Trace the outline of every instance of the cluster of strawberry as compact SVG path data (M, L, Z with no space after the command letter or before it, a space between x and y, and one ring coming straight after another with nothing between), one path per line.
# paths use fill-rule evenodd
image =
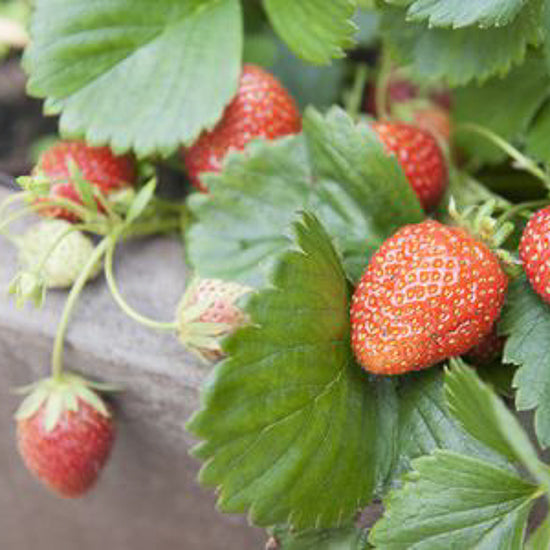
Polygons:
M497 253L470 231L431 220L402 228L384 243L370 261L354 294L351 307L352 346L359 363L370 372L389 376L429 367L447 358L470 352L472 357L485 360L503 347L494 329L505 298L508 280ZM43 294L43 287L70 286L75 294L97 270L98 261L105 255L105 272L114 296L124 309L139 320L122 301L112 277L112 255L116 239L127 232L149 202L133 190L138 180L136 164L130 156L116 156L106 147L91 147L75 141L58 143L43 154L32 177L23 182L32 201L31 209L53 219L51 230L43 225L32 230L21 255L26 266L12 287L21 299ZM112 412L96 392L110 388L62 371L61 354L64 333L62 327L53 353L53 376L24 389L28 394L17 413L19 449L28 468L59 494L70 497L82 495L93 485L109 454L115 436ZM273 76L258 67L246 65L243 70L239 90L216 127L203 133L194 145L181 152L191 182L201 192L208 192L202 173L220 170L225 156L230 150L243 150L253 138L274 139L301 131L301 115L291 96ZM251 289L218 280L195 280L180 302L175 321L162 326L177 331L184 345L210 361L221 358L219 339L247 321L237 301ZM370 125L389 154L395 155L425 211L429 214L441 201L448 184L449 173L440 135L421 124L381 120ZM526 226L519 253L529 280L545 300L550 301L550 208L537 213ZM94 246L82 231L104 235L105 246ZM38 252L46 250L48 254L33 268Z

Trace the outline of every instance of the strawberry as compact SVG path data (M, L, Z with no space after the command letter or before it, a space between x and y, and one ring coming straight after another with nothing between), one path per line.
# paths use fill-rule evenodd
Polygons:
M199 176L204 172L215 172L220 170L225 156L230 149L241 150L254 138L276 139L283 136L300 132L301 128L301 117L294 100L275 77L261 68L253 65L244 65L240 80L238 92L225 111L221 120L213 130L204 132L193 146L184 151L184 160L187 171L193 185L203 192L208 191Z
M76 167L84 180L86 180L106 197L113 192L134 185L137 176L135 163L131 155L117 156L107 147L91 147L80 141L60 141L45 151L41 156L34 170L34 174L42 176L48 179L51 185L49 195L54 198L64 198L78 204L82 203L76 184L72 166ZM53 206L40 212L50 217L62 218L71 221L78 221L78 216L63 208ZM104 211L102 207L98 201L98 210Z
M550 303L550 206L537 211L529 220L523 232L519 247L519 254L524 270L529 281L533 288L542 298L545 302Z
M242 285L217 279L195 279L186 291L180 303L177 315L180 339L185 346L205 360L214 361L222 358L223 354L220 344L220 339L246 323L248 318L238 306L238 301L252 289Z
M43 221L29 228L23 235L19 241L19 261L22 267L29 269L38 269L43 278L47 288L66 288L72 286L87 262L94 249L94 245L90 238L79 231L73 229L73 225L64 220L57 219ZM99 272L101 265L99 264L89 278L95 277Z
M394 71L390 76L386 91L386 105L389 111L393 112L394 107L400 104L421 99L425 100L438 107L447 111L451 110L451 97L448 89L438 87L420 88L409 79L399 74L399 71ZM376 87L371 83L367 88L364 108L366 112L374 116L377 116Z
M110 454L115 435L114 425L110 410L105 405L101 399L91 388L92 384L73 374L65 374L59 379L50 378L31 386L31 393L24 401L16 414L18 450L27 468L50 489L62 497L71 498L79 497L89 491L96 481Z
M409 124L394 122L374 122L372 127L388 152L395 154L408 180L418 197L423 208L427 211L434 209L438 204L446 189L448 181L448 172L444 156L435 138L430 132Z
M465 229L445 226L435 221L429 220L418 224L403 227L385 242L371 259L353 296L351 309L352 345L357 359L366 370L377 374L394 375L429 367L447 358L465 353L482 340L492 329L501 309L507 287L507 278L497 258L486 245L474 238Z
M505 342L505 337L499 336L495 327L491 332L465 354L466 359L472 362L476 365L486 365L499 358L502 354Z

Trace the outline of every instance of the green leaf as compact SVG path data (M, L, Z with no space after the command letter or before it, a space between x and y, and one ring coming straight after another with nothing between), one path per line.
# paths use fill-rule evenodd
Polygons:
M356 31L352 18L356 9L356 4L355 0L288 0L263 0L267 14L274 28L281 37L297 55L309 62L319 64L329 64L332 58L344 57L344 48L351 48L354 44L353 37Z
M153 178L139 190L129 207L125 222L129 224L137 219L145 210L154 196L155 190L158 182Z
M401 225L422 221L423 212L395 157L387 155L373 132L364 126L356 127L344 111L334 108L325 117L310 108L304 116L304 135L271 142L255 141L247 149L246 154L228 154L222 173L205 176L211 195L193 194L188 203L196 221L186 233L188 259L201 276L235 280L251 286L261 287L276 255L289 247L288 227L296 211L307 208L315 212L336 242L344 257L346 271L353 280L359 277L368 259L368 255Z
M544 38L543 47L544 54L546 59L547 67L550 68L550 0L542 0L542 6L540 20L541 18L541 25Z
M504 353L504 361L520 366L515 375L513 385L517 388L516 399L516 406L518 410L536 409L535 416L535 430L541 446L548 447L550 443L550 308L532 289L526 279L522 278L511 284L500 327L502 333L509 336L506 343Z
M377 383L368 383L367 377L353 359L349 343L348 285L337 255L325 231L312 215L304 214L301 222L294 225L295 246L281 256L269 287L253 295L245 308L251 319L251 325L240 330L227 340L224 347L229 358L217 366L202 396L203 409L194 415L188 425L189 430L204 441L193 452L205 462L200 474L201 483L218 489L218 505L223 512L248 512L253 523L262 526L286 524L298 530L346 525L359 509L370 501L378 475L376 459L379 445L385 434L377 432Z
M370 542L382 550L442 550L457 549L480 550L521 550L527 518L533 498L537 497L537 487L521 478L516 474L483 461L447 451L435 451L433 456L420 458L413 462L415 471L406 476L403 488L390 494L386 504L385 517L377 523L371 533Z
M527 154L545 163L550 163L550 103L546 103L538 114L528 132L526 138L525 146Z
M474 80L482 81L492 76L505 74L513 65L521 63L525 56L528 46L539 41L539 24L540 6L538 2L528 2L514 21L505 26L482 29L471 27L460 29L429 28L428 23L416 23L407 21L405 9L393 6L385 6L383 10L382 31L394 53L403 64L411 64L417 76L422 79L433 80L444 80L452 86L462 85ZM468 6L472 3L463 3Z
M499 453L524 466L540 481L550 487L549 478L538 458L537 452L517 420L492 390L478 378L474 370L468 367L460 360L452 360L452 369L447 372L445 388L450 410L467 431L474 437Z
M275 63L270 67L270 71L278 77L302 109L310 105L320 109L327 108L337 103L340 98L346 71L346 62L342 60L335 60L328 66L311 65L297 57L282 43L278 41L278 54Z
M73 158L68 158L67 165L71 178L71 180L75 182L78 194L84 206L92 212L97 212L97 204L94 195L94 188L90 182L83 177L82 173Z
M464 2L464 0L411 0L407 15L408 19L416 21L426 20L431 26L460 28L471 25L477 25L481 27L500 26L506 25L514 19L520 11L527 0L477 0L473 2Z
M25 66L30 75L28 90L32 96L47 97L48 111L54 113L61 112L60 129L67 136L83 136L91 144L110 144L115 151L120 152L133 148L140 156L158 152L169 154L182 142L191 143L204 128L210 128L217 122L236 91L240 72L242 48L242 20L239 0L160 0L153 2L146 0L72 0L38 0L31 27L31 45L25 54Z
M399 451L397 473L410 469L412 460L431 453L437 449L447 449L461 454L483 459L506 467L508 462L473 438L455 421L448 408L444 393L443 374L440 369L431 369L424 372L401 377L401 386L398 392L399 414Z
M472 84L468 87L456 89L453 96L454 104L454 118L458 124L472 122L489 129L507 141L517 141L526 131L538 110L550 94L550 78L546 70L543 60L537 57L529 57L524 64L511 70L505 78L494 78L481 85ZM462 132L457 135L457 144L477 161L494 163L503 161L507 155L487 140L469 132ZM512 110L509 105L515 105Z
M365 532L355 527L351 526L346 528L332 529L318 529L294 534L286 528L277 527L273 531L273 536L278 543L281 550L365 550L369 547L366 538Z

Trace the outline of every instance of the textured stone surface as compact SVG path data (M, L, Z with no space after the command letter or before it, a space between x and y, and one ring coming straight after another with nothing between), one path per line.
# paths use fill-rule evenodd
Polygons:
M65 359L66 368L83 372L94 378L120 383L125 389L114 399L119 425L119 435L113 456L96 490L80 501L64 501L53 497L29 476L15 452L11 415L19 400L10 393L10 388L27 383L48 374L50 350L55 328L66 294L52 291L43 310L25 309L18 312L4 291L0 296L0 507L0 548L8 550L102 550L255 550L263 548L264 534L247 526L241 518L223 516L216 511L214 496L199 488L195 480L198 464L187 455L192 440L184 433L183 424L198 404L198 387L210 370L184 351L172 334L153 332L138 325L117 309L103 281L99 279L86 289L69 331ZM118 275L124 295L140 312L160 320L169 320L185 284L185 273L180 244L173 238L155 238L125 244L118 255ZM14 271L14 251L1 239L0 244L0 285L4 290Z

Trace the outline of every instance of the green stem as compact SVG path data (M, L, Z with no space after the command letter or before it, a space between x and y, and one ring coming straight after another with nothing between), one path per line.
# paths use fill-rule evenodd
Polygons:
M89 278L90 274L95 268L97 264L105 253L110 243L110 238L108 235L98 244L80 273L71 290L67 298L61 318L58 326L51 359L52 377L58 379L62 378L63 368L63 363L64 341L70 317L77 303L79 297Z
M476 124L470 123L465 123L458 126L456 131L467 131L475 133L486 138L506 153L517 162L519 166L532 175L543 182L546 187L550 189L550 183L547 174L533 161L527 157L505 140L490 130Z
M114 274L113 264L114 262L114 255L118 240L123 230L123 227L113 233L109 239L109 245L106 252L105 262L104 266L106 279L113 298L122 310L131 318L143 325L156 330L165 330L172 331L177 329L177 322L159 322L146 317L135 310L128 304L122 296L118 288Z
M181 229L183 223L178 219L173 219L171 220L162 220L138 223L132 225L124 232L124 236L139 237L147 236L159 233L164 233Z
M535 201L531 201L518 204L514 206L501 215L498 220L498 224L500 225L514 217L516 215L526 210L541 208L550 205L550 199L543 199Z
M88 212L85 208L81 207L70 200L62 199L54 199L32 204L15 212L10 216L7 217L0 226L0 232L4 231L10 224L27 215L49 209L53 206L68 209L82 218L85 218Z
M116 213L113 209L104 195L98 190L94 196L105 211L109 219L115 223L121 222L121 219Z
M353 85L346 100L346 112L354 119L358 116L361 110L361 105L367 81L369 69L367 65L361 62L356 69Z
M388 97L387 91L390 82L392 67L391 59L388 53L388 48L383 46L381 56L381 61L379 73L376 85L375 100L376 98L376 114L378 119L382 120L388 118L389 114L387 101Z

